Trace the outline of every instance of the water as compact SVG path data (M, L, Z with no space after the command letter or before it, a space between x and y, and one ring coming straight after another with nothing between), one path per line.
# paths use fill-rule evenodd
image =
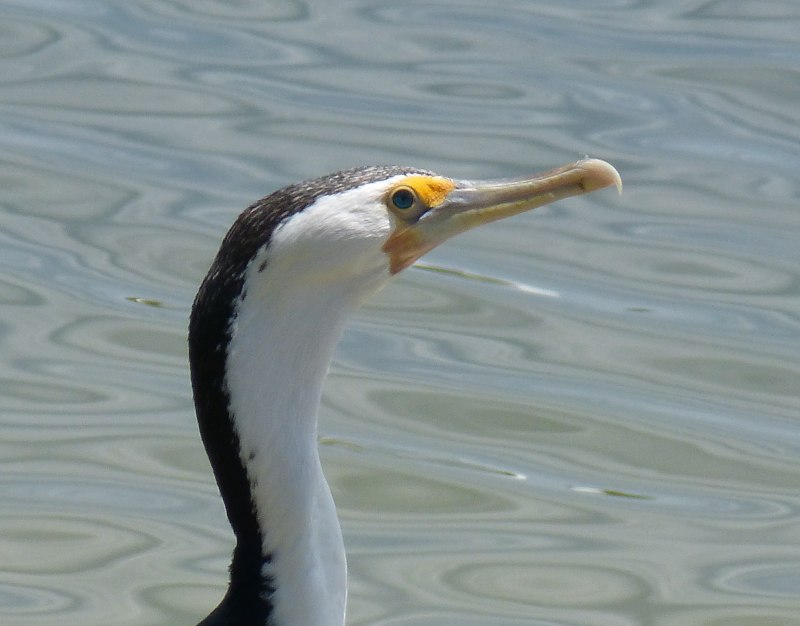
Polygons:
M608 191L572 200L465 235L432 253L358 313L339 347L324 398L322 456L342 515L351 569L350 625L800 625L800 463L799 187L800 11L794 2L415 2L57 2L9 0L0 9L0 268L0 556L0 624L194 624L223 593L231 537L194 425L186 367L185 329L190 301L225 229L241 207L282 184L361 163L408 163L462 178L523 174L590 155L611 160L624 175L625 195Z

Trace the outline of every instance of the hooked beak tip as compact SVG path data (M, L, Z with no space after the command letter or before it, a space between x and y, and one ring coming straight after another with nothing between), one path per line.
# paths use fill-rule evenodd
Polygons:
M620 195L622 192L623 186L620 174L614 167L605 161L588 157L577 162L575 166L586 173L583 185L586 193L614 185Z

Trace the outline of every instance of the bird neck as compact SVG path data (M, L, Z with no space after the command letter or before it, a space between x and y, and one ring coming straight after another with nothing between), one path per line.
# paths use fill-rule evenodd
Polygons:
M246 209L229 230L193 304L189 332L189 352L194 398L199 428L236 539L227 594L218 607L202 622L203 626L238 624L245 626L343 626L346 600L346 564L342 536L331 494L321 468L317 445L317 416L324 376L348 315L367 297L391 279L388 258L381 248L392 227L387 215L354 214L345 208L378 201L381 189L367 184L328 195L329 181L337 189L337 177L279 191Z
M201 288L190 325L190 359L199 427L236 539L228 592L222 603L202 624L228 624L288 626L343 626L346 600L346 564L342 535L330 490L322 472L317 445L317 417L323 381L348 314L358 305L349 291L287 279L286 275L261 263L257 258L238 279L217 281L215 275Z
M262 281L259 287L247 288L246 297L239 303L227 356L227 386L230 397L230 411L239 439L239 457L248 474L253 508L261 535L261 553L269 558L262 572L272 583L273 622L277 626L339 626L343 625L346 595L346 566L343 540L331 493L320 464L317 439L317 418L323 381L349 309L334 292L324 293L285 282L265 286Z

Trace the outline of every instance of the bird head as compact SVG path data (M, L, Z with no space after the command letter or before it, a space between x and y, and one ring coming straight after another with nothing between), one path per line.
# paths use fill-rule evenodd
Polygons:
M410 168L386 167L357 168L288 187L269 196L246 211L238 221L269 220L269 239L252 260L257 268L269 267L282 276L293 276L297 284L326 285L344 284L355 285L366 295L447 239L480 225L523 212L565 197L586 193L612 185L622 188L619 173L606 162L594 159L583 160L531 177L479 181L457 180Z

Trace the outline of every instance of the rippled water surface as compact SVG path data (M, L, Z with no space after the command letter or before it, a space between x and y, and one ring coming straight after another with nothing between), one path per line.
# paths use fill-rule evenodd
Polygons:
M216 604L224 590L231 535L196 431L187 374L185 331L190 302L225 230L241 207L283 184L361 163L407 163L459 177L500 177L544 169L590 154L614 162L626 180L624 196L608 191L570 200L463 236L431 254L358 312L339 347L324 396L321 450L343 521L351 569L349 625L800 625L800 40L800 5L794 1L493 2L473 0L306 2L5 0L0 11L0 623L7 626L193 624Z

